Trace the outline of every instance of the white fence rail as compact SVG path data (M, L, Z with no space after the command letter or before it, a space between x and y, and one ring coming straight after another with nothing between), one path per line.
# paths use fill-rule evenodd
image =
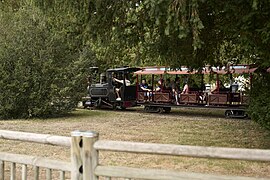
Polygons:
M270 161L270 150L252 149L231 148L209 147L196 146L178 145L159 144L143 143L126 142L116 141L104 141L100 140L95 143L94 148L101 150L111 151L130 152L138 153L153 154L170 155L181 156L185 156L205 158L211 158L234 159L243 160L258 161Z
M47 134L42 134L30 133L14 131L0 130L0 138L5 139L13 140L17 140L27 142L32 142L36 143L54 145L59 146L70 147L71 143L71 138L69 137L62 136L58 136Z
M64 180L65 178L65 172L71 172L71 180L95 180L101 177L106 177L108 180L115 177L133 179L162 179L166 180L175 179L258 179L255 178L213 175L197 173L192 173L171 171L151 169L144 169L125 167L121 167L99 166L99 151L112 151L136 153L185 156L204 158L211 158L232 159L256 161L270 161L270 150L251 149L231 148L192 146L174 145L162 144L140 143L131 142L111 141L98 140L98 134L89 130L88 132L75 131L71 133L71 137L57 136L51 135L9 131L0 130L0 138L4 139L25 141L59 146L70 147L71 151L71 162L67 162L52 160L46 158L23 155L4 153L0 152L0 180L5 180L5 162L10 162L10 179L16 179L16 164L21 164L22 166L21 174L22 179L27 179L27 166L34 166L34 180L39 179L39 167L46 168L46 179L50 180L52 175L52 170L56 170L59 171L59 179Z
M2 152L0 152L0 180L4 180L8 177L5 173L5 166L10 165L10 171L9 176L11 180L16 180L16 169L18 169L17 163L21 165L21 179L23 180L30 179L27 174L29 165L33 167L33 178L30 178L36 180L40 179L40 168L46 168L46 179L48 180L52 179L52 170L59 171L59 179L64 180L66 172L71 172L71 163L57 160L52 160L47 158L31 156L27 155L14 154ZM17 140L25 142L30 142L44 144L59 146L70 147L71 143L71 138L69 137L49 135L50 134L43 134L29 133L12 131L0 130L0 138L4 139L13 140Z

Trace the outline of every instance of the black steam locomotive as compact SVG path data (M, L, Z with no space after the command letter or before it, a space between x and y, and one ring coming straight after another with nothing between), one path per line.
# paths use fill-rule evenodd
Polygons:
M109 69L107 70L105 75L101 74L99 83L90 83L88 88L89 98L89 99L84 102L84 107L96 107L94 108L108 107L114 109L118 108L120 109L124 109L130 107L136 106L136 98L137 86L135 85L126 84L126 80L125 82L124 79L129 79L134 72L140 70L139 68L135 68L123 67L124 68ZM119 79L123 81L123 83L118 82L114 80L116 79L120 80ZM119 96L118 98L116 92L118 88L120 98ZM94 78L96 77L91 77Z

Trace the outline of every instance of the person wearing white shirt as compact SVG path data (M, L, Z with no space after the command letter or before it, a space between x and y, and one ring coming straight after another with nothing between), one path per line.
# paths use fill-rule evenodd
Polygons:
M129 80L125 78L124 80L120 80L116 78L113 78L113 80L117 82L122 84L123 86L124 82L125 79L125 86L130 86L131 84ZM119 101L121 101L120 92L120 88L115 88L115 89L117 96L116 100Z

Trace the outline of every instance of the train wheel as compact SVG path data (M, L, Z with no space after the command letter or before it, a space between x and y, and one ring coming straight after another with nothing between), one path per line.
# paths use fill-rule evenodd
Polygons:
M145 106L144 109L145 112L150 112L150 107L149 106Z
M126 110L126 107L122 105L120 107L121 110Z
M164 108L162 107L157 107L157 112L159 113L163 113L164 112Z
M115 103L112 104L112 109L115 110L117 109L117 104Z
M231 118L231 117L233 114L232 110L226 110L225 113L225 117L227 118Z
M171 107L164 107L165 114L166 113L170 113L171 111Z
M94 107L96 108L100 108L101 106L102 101L101 98L97 100L94 102Z

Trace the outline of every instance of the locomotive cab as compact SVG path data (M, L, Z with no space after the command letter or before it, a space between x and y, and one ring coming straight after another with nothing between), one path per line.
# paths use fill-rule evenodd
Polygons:
M108 69L106 72L106 76L101 78L100 79L100 83L95 84L91 84L89 87L89 96L91 99L91 103L94 107L99 108L104 107L115 108L119 108L124 109L128 107L131 107L136 105L136 98L137 86L135 85L131 85L126 83L125 79L129 79L131 74L136 71L140 69L139 68L135 68L123 67L125 68ZM122 80L122 83L117 82ZM117 93L118 93L120 97L118 97Z

